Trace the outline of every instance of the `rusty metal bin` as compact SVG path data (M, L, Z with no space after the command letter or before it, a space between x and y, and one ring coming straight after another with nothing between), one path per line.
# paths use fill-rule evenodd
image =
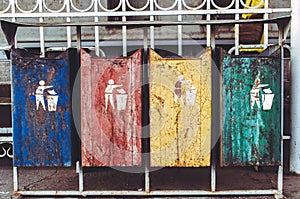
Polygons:
M142 50L138 50L128 57L112 58L94 57L82 48L81 54L81 133L82 165L86 167L95 166L134 166L141 165L142 153L141 139L142 129L141 123L142 119Z
M245 166L250 165L259 166L276 165L280 164L280 157L281 151L280 147L281 131L281 68L280 49L270 54L263 52L263 56L254 56L242 55L238 56L225 54L222 65L222 117L221 162L222 166L234 165L239 166Z
M150 89L150 139L151 161L151 166L155 167L159 166L176 167L198 167L210 165L211 143L211 75L212 60L210 48L208 48L197 58L165 58L161 56L153 50L150 50L150 67L149 73Z
M70 137L71 109L71 99L68 50L54 58L40 58L24 50L18 49L12 49L12 97L13 103L12 107L13 127L14 165L19 167L22 166L71 166L71 141Z

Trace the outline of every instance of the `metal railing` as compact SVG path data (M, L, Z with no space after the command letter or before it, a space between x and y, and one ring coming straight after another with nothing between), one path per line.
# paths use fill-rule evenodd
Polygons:
M45 0L37 0L29 6L28 4L21 4L19 0L3 1L3 5L0 10L1 18L2 19L14 22L22 21L23 19L41 22L55 22L57 18L62 18L66 22L77 20L85 19L91 22L107 21L109 17L121 17L121 21L124 22L121 29L122 41L120 46L122 46L123 55L127 56L128 39L126 23L129 17L147 16L150 22L160 20L174 21L174 15L177 22L185 22L184 16L195 15L202 19L209 21L215 19L217 15L231 15L235 21L239 21L242 14L263 14L263 19L268 19L270 15L275 13L284 14L291 14L291 8L270 8L269 0L262 0L254 6L247 5L244 0L232 0L225 6L220 6L216 0L203 0L198 4L192 4L185 0L175 0L171 1L159 0L145 0L143 5L136 7L134 1L126 0L119 0L115 8L109 8L104 0L77 1L67 0L56 1L49 3ZM269 195L282 193L282 184L283 168L279 167L278 181L278 185L277 189L265 190L225 191L216 191L216 164L211 165L211 191L175 191L171 193L163 191L141 192L130 192L122 191L118 192L112 191L97 191L83 192L83 171L79 164L77 168L79 175L79 191L43 191L23 192L18 190L18 172L16 167L14 167L14 190L19 193L25 195L111 195L115 194L122 195L190 195L232 195L236 194L245 195ZM48 48L45 45L45 34L44 27L39 27L39 39L41 54L45 56L46 51L65 49L73 45L71 25L65 28L65 38L66 43L64 47L58 48L55 46ZM101 50L101 44L100 35L105 33L100 32L100 26L94 26L94 38L92 47L98 55L106 53ZM206 29L205 46L215 46L215 30L210 24L204 25ZM176 39L178 55L183 55L183 24L176 25L177 33ZM254 44L246 47L251 48L255 48L259 45L260 48L266 48L269 44L269 25L264 23L264 40L263 44ZM149 47L155 49L156 34L154 26L150 26L145 39L148 48L147 38L150 40ZM235 23L234 36L234 53L238 54L241 47L239 39L239 25ZM145 190L149 190L149 173L146 172L146 183ZM16 38L16 44L21 41Z
M62 0L58 1L42 0L29 1L22 2L19 0L8 0L3 2L0 11L1 19L8 20L14 22L28 20L43 22L51 21L56 22L63 20L67 22L82 20L93 22L107 21L109 17L119 17L125 25L122 28L122 37L123 55L125 55L127 50L127 43L128 37L126 23L129 17L149 17L145 20L153 21L162 20L174 20L174 16L177 21L185 21L184 16L197 16L194 20L210 20L221 15L230 15L236 20L240 20L242 14L263 14L264 19L268 19L270 14L289 14L292 8L270 8L269 0L261 0L257 3L253 5L246 4L246 0L233 0L229 1L209 0L204 0L192 3L187 0L170 0L166 1L158 0L146 0L142 1L126 0L115 0L115 7L109 7L106 0L92 0L86 1ZM178 50L178 54L182 56L183 32L183 25L177 25L177 34L171 38L177 40ZM105 35L106 33L100 31L100 27L94 26L94 32L93 45L99 55L100 43L100 35ZM41 54L45 56L45 31L43 26L39 30L39 39ZM64 47L72 47L72 36L74 37L71 27L66 27ZM206 25L206 45L211 47L212 30L210 25ZM235 25L235 29L233 34L236 48L236 54L238 53L239 39L239 25ZM150 42L150 48L155 48L155 33L154 28L152 25L149 32ZM264 24L264 47L268 46L269 31L268 24ZM21 42L17 36L16 40Z

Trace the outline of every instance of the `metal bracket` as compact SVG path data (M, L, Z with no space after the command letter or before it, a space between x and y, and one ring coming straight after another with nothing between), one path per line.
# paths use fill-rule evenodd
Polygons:
M282 38L279 38L282 40L279 42L283 45L285 42L287 38L289 32L291 28L291 20L292 19L288 18L284 20L282 20L277 22L278 30L279 30L279 34L282 35Z

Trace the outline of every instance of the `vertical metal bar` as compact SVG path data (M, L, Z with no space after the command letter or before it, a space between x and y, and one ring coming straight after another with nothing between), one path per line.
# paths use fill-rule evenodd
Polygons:
M19 190L18 185L18 168L14 166L13 169L13 186L14 192L17 192Z
M67 26L67 46L68 48L72 47L72 39L71 26ZM70 0L65 0L66 6L66 12L69 13L70 13ZM69 17L67 17L66 20L67 22L71 22L71 18Z
M178 25L178 55L181 56L182 56L182 47L183 49L182 44L182 25ZM178 1L178 8L179 14L182 9L182 1ZM182 15L178 15L178 21L182 21Z
M84 190L83 185L83 170L81 165L79 161L77 161L76 164L76 173L78 173L79 177L79 192L82 192Z
M211 46L211 25L206 25L206 42L207 40L206 44L208 47ZM207 10L210 10L211 8L211 0L207 0ZM207 13L206 20L211 20L211 16L212 15L208 14Z
M281 132L280 151L281 165L278 166L277 186L278 191L281 195L283 192L283 158L284 154L283 152L283 148L284 124L284 59L284 48L285 47L281 46L281 112ZM284 26L280 25L282 26L277 28L279 28L279 44L283 43L282 42L283 36L283 28Z
M16 13L16 9L15 2L14 1L16 0L10 0L11 8L11 13L14 14ZM17 48L18 44L17 39L17 37L15 37L15 46L13 47ZM14 17L12 17L12 22L16 22L16 18Z
M292 116L291 125L291 131L292 135L291 140L290 168L290 171L300 175L300 116L300 86L299 88L300 82L300 58L299 54L300 50L300 40L299 36L300 28L299 24L300 12L300 0L291 0L291 9L292 7L291 18L291 61L292 65L291 70L291 118Z
M236 24L235 27L235 55L238 55L239 53L239 24ZM238 11L239 7L239 0L236 0L235 6L235 10L236 8ZM235 20L239 20L239 14L235 14Z
M127 28L124 24L124 26L122 26L122 35L123 51L123 56L127 56ZM124 0L122 0L122 11L125 12L126 10L126 1ZM122 22L126 22L126 16L122 16Z
M81 26L76 26L76 33L77 39L76 37L77 47L77 62L78 62L77 66L80 66L80 50L82 46L81 43ZM83 190L83 172L82 167L79 162L78 160L76 163L76 168L77 166L76 170L79 171L79 191L82 192Z
M279 165L278 172L278 184L277 182L278 187L278 191L281 195L283 192L283 155L284 157L283 148L283 135L284 127L283 129L284 121L283 123L284 113L284 76L284 49L285 48L281 47L281 59L282 57L281 64L281 140L280 144L281 154L281 165Z
M264 49L266 49L268 45L268 41L269 31L268 29L269 25L270 24L266 23L264 25ZM268 9L269 5L269 0L265 0L264 5L264 9ZM268 19L269 18L269 14L267 13L264 14L264 19Z
M219 75L218 71L216 71L212 69L212 81L213 79L212 86L212 91L211 89L212 95L212 120L211 127L213 136L211 136L211 144L215 144L216 141L214 140L215 136L213 135L218 134L219 134L219 125L216 125L216 120L217 122L219 117L219 113L218 106L219 108L219 103L217 99L219 99L219 89L215 89L219 87L219 83L218 79ZM216 191L216 152L215 148L212 146L211 154L212 152L211 159L212 157L211 166L211 190L212 192ZM212 52L212 59L215 60L215 26L212 26L211 31L211 38L209 39L211 44ZM212 67L216 67L213 62Z
M16 12L15 0L10 0L11 10L12 14L15 14ZM16 22L16 18L14 17L12 17L12 22Z
M14 166L13 167L13 188L14 192L17 192L19 188L18 187L18 168ZM12 15L16 13L15 7L16 8L14 0L10 0L11 8ZM10 50L10 80L12 83L12 58L11 60L12 54ZM12 105L14 103L13 96L13 88L11 85L11 101ZM15 37L15 46L13 47L17 48L17 37ZM12 22L16 22L16 18L14 17L12 17ZM12 133L13 131L13 125L12 127ZM12 117L12 122L14 122L13 119ZM14 161L14 156L13 159Z
M77 53L81 53L80 52L81 46L81 26L76 26L77 40ZM81 54L77 54L79 55Z
M149 142L148 134L149 134L147 124L146 128L145 126L141 129L143 129L143 143L144 147L143 154L143 158L145 166L145 192L149 193L150 191L150 175L149 171L150 165L150 159ZM144 30L144 43L143 62L143 93L146 93L148 90L144 88L149 84L148 75L148 64L145 62L149 61L147 60L145 55L147 52L148 44L147 42L148 38L148 34L147 27L145 27ZM147 114L148 112L148 110L142 111ZM147 109L148 104L147 106L142 106ZM148 115L144 116L142 117L148 117ZM145 119L146 118L143 118L143 122ZM146 102L147 104L147 100L145 100Z
M44 31L44 27L39 27L40 37L40 47L41 55L39 56L44 57L45 57L45 46ZM42 0L38 0L39 8L39 12L42 13L43 13L43 4ZM43 18L41 16L39 19L39 22L43 22Z
M155 44L154 43L155 37L154 26L150 26L150 46L153 50L155 48ZM151 12L154 11L154 0L150 0L150 10ZM154 21L154 16L150 16L150 21Z
M94 29L95 27L95 52L98 57L100 54L100 46L99 39L100 41L99 36L99 26L95 26ZM97 2L99 1L95 0L94 1L94 11L95 13L98 12L98 6ZM97 22L99 21L99 17L94 17L94 21Z
M213 158L211 165L211 191L214 192L216 191L216 163L214 159Z

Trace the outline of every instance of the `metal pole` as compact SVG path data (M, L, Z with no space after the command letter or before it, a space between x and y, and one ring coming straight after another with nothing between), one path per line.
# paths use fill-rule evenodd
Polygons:
M153 50L155 46L154 40L155 36L154 38L155 33L154 26L150 26L150 46ZM154 1L152 0L150 0L150 11L153 12L154 10ZM154 17L152 14L150 17L150 21L154 21Z
M67 26L67 31L66 29L67 33L67 46L68 48L72 47L72 37L71 26ZM66 9L67 13L70 13L71 12L70 5L70 0L66 0ZM67 17L66 20L67 22L71 22L71 18L69 17Z
M19 190L18 185L18 168L14 166L13 169L13 188L15 193L18 192L18 188Z
M95 26L94 28L95 28L95 52L97 56L100 56L100 51L99 38L100 40L99 35L99 26ZM94 11L97 12L98 12L98 6L97 2L99 1L94 1ZM97 22L99 22L99 18L98 17L94 17L94 21Z
M76 26L76 35L77 39L76 37L77 47L77 66L80 66L81 59L80 56L80 51L82 47L81 34L81 26ZM82 167L79 161L77 161L76 164L76 170L79 175L79 192L82 192L83 190L83 172Z
M211 111L213 121L211 124L211 131L213 135L212 134L211 141L211 159L212 157L211 164L211 190L212 192L216 191L216 179L217 181L216 172L216 167L217 159L216 161L217 155L216 150L214 146L215 142L215 134L219 134L220 130L219 127L219 123L218 119L220 111L219 110L219 102L218 102L220 90L219 92L219 80L218 78L220 73L219 72L212 69L212 88L211 92L212 98L212 113ZM211 66L215 68L214 62L215 58L215 26L211 26L213 27L209 27L209 28L211 32L210 34L211 38L207 38L207 40L210 44L212 49L212 58L213 62Z
M80 162L78 160L76 163L76 173L78 173L79 177L79 192L83 192L84 188L83 187L83 169Z
M127 26L122 26L122 34L123 50L123 55L124 57L127 56ZM125 12L126 10L126 1L124 0L122 0L122 11ZM122 16L122 22L126 22L126 16Z
M300 43L299 34L300 30L299 26L300 10L300 0L291 0L291 5L292 11L291 16L291 61L292 65L291 70L291 124L291 131L292 135L291 142L290 167L290 171L297 174L300 174L300 122L299 124L300 118L300 58L298 54L300 51Z
M10 0L11 8L11 12L13 16L16 14L16 8L14 0ZM18 48L17 36L16 38L15 36L15 46L13 47ZM16 22L16 17L12 17L11 21L12 19L12 22Z
M146 140L144 137L144 141L143 143L145 144L143 153L145 168L145 192L148 193L150 192L150 152L148 144L149 139L148 138L149 133L148 130L149 130L148 127L144 127L143 125L143 133L146 138ZM146 62L146 58L145 53L147 53L148 45L148 31L146 26L144 29L144 48L143 67L143 85L144 87L149 84L148 73L148 65ZM146 89L142 91L144 92L148 92L148 89ZM144 106L145 110L149 108ZM148 115L144 116L147 117L148 117ZM148 112L148 110L145 111Z
M284 147L283 149L284 124L284 48L285 47L281 46L281 87L281 135L280 148L281 166L280 164L278 168L277 185L278 193L281 194L283 193L283 159L284 155L283 151ZM283 28L281 27L279 27L279 43L281 44L283 41Z
M182 36L183 32L182 34L183 28L182 30L182 25L178 25L177 29L178 27L178 55L181 56L182 56L182 48L183 50L182 43ZM182 9L182 2L180 1L178 1L178 11L181 11ZM178 21L182 21L182 15L178 15Z
M211 39L210 41L211 33L211 25L206 25L206 45L209 47L211 44ZM207 0L207 10L210 10L211 8L211 4L210 0ZM206 20L211 20L211 15L209 14L206 15Z
M40 57L45 57L45 46L44 31L44 27L41 27L39 28L40 32L40 47L41 53ZM39 7L39 12L42 13L43 11L43 2L40 0L38 1ZM39 22L43 22L44 21L42 17L40 17L39 20Z
M268 42L269 32L269 25L270 24L266 23L264 25L264 49L266 49L268 45L269 41ZM264 5L264 9L268 9L269 5L269 0L265 0ZM269 18L269 14L267 13L264 14L264 19L268 19Z
M239 24L236 24L235 27L235 55L238 55L239 53ZM235 7L236 10L240 9L239 8L239 0L236 0ZM239 14L235 14L235 20L237 20L238 22L239 18Z

